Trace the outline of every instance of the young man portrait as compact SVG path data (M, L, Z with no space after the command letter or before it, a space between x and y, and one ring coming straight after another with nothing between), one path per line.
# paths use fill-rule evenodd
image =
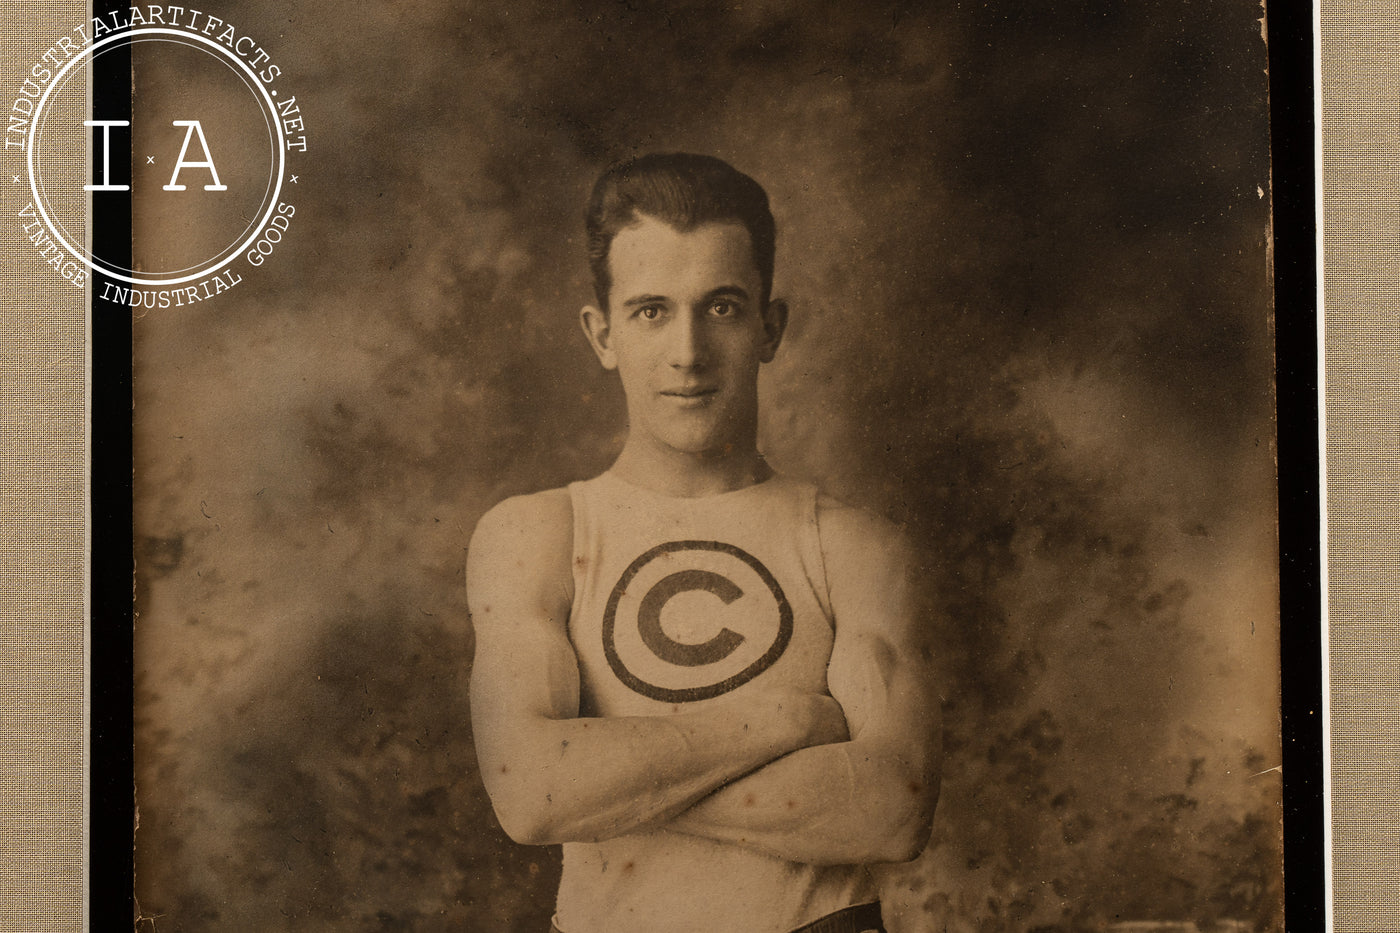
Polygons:
M587 243L596 296L579 314L583 332L604 369L618 372L627 405L627 437L611 468L593 479L503 501L482 517L470 542L466 588L477 643L471 682L472 720L481 774L503 829L519 843L564 847L554 924L559 933L774 933L884 930L871 864L911 860L927 843L939 788L942 740L919 558L894 525L770 468L758 447L759 370L780 351L789 308L772 294L776 231L767 196L757 182L715 157L659 153L614 166L598 180L586 211Z
M315 128L309 171L279 196L296 206L295 225L273 258L217 300L103 321L132 332L82 351L84 318L37 317L32 362L47 374L54 326L78 341L64 365L130 359L131 465L132 533L93 538L106 552L135 552L132 646L132 753L140 814L134 886L144 933L339 933L347 931L550 933L788 932L810 926L909 933L1099 933L1134 923L1283 931L1280 692L1278 423L1274 248L1279 239L1270 156L1272 32L1253 3L1063 4L448 2L360 5L343 29L306 29L327 4L237 4L239 32L266 38ZM155 95L198 92L157 68L140 80ZM763 185L707 157L650 155L598 177L611 165L651 151L714 153ZM119 768L107 792L131 803L131 783Z

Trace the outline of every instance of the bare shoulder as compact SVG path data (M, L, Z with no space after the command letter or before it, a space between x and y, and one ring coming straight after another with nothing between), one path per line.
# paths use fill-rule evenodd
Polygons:
M573 520L571 500L566 487L505 499L487 511L478 522L469 546L467 560L467 586L469 603L475 605L483 601L516 594L524 600L571 598L572 582L570 570L573 542Z
M894 562L902 566L911 565L914 555L909 537L899 525L869 510L849 505L821 492L817 500L818 524L821 545L829 576L834 570L839 576L844 567L853 564L860 568L868 568L870 564Z
M480 544L506 544L516 541L532 539L536 541L561 537L569 538L572 534L572 509L568 489L562 487L505 499L488 510L478 522L472 540L473 550Z
M898 524L872 512L821 495L818 500L818 529L834 620L839 637L873 636L903 644L914 638L920 629L926 597L923 588L919 556L908 535Z

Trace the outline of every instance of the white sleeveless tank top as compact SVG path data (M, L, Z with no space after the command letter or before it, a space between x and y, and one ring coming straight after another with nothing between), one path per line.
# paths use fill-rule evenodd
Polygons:
M834 635L818 536L815 487L779 476L737 491L695 499L670 497L637 487L609 474L570 486L574 525L573 572L575 594L568 628L581 673L581 716L663 715L685 709L688 704L768 685L787 685L823 694ZM815 866L783 860L747 848L664 831L628 834L600 843L566 843L556 922L567 933L782 933L852 904L874 901L877 891L861 866Z

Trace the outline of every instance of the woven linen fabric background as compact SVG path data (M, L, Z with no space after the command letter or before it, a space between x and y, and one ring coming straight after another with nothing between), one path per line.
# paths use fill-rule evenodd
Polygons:
M1327 559L1330 662L1332 897L1336 931L1400 930L1400 736L1395 717L1400 700L1400 521L1400 219L1400 3L1321 3L1322 201L1325 342Z
M69 284L43 263L15 216L30 200L23 150L6 148L0 190L0 241L5 259L0 276L0 931L72 931L84 928L85 887L84 816L86 431L85 426L85 291ZM6 4L0 12L0 83L7 112L31 68L56 37L84 20L85 2ZM84 119L84 114L55 113L56 119Z

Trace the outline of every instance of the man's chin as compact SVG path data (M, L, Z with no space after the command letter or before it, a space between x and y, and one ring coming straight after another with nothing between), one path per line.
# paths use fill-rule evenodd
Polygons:
M697 441L693 442L680 442L671 444L672 449L679 453L698 459L717 459L734 450L734 445L704 441Z
M647 432L656 444L675 453L699 459L714 459L730 455L746 447L752 447L754 442L751 437L746 441L732 414L717 407L707 407L688 410L653 412Z
M673 434L664 439L667 446L678 453L699 459L716 459L733 453L738 446L735 442L716 431Z

